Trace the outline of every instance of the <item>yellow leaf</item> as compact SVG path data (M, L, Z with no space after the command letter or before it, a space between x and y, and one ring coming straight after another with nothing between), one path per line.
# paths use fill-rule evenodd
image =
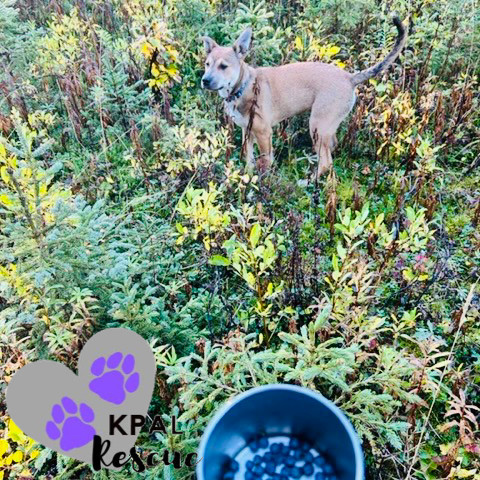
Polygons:
M19 450L18 450L13 453L13 461L18 463L22 461L23 457L23 452Z
M152 46L147 42L145 43L144 43L141 49L142 54L146 56L146 57L150 57L151 55L152 50Z
M458 478L468 478L472 476L476 473L476 469L471 470L461 469L460 469L456 474Z
M211 240L207 237L205 237L204 240L204 245L207 251L210 251L211 246L210 241Z
M154 63L151 68L151 72L154 77L158 77L160 75L160 71L156 64Z
M296 48L299 50L303 50L304 46L301 37L297 36L294 41L295 47Z
M1 194L0 197L0 203L6 205L4 206L9 206L13 205L13 201L5 194Z
M0 456L2 456L7 452L9 448L9 444L7 440L3 439L0 439Z
M3 181L8 184L9 182L10 177L7 172L7 168L6 166L2 166L1 168L0 166L0 175Z
M173 65L169 65L167 69L167 72L172 76L176 75L178 71L178 68L176 66L172 64Z
M15 156L11 156L8 160L7 158L7 162L9 166L15 169L17 166L17 160Z
M34 459L40 454L40 451L38 450L33 450L30 455L31 458Z
M8 431L8 437L17 443L24 443L28 437L27 438L24 434L13 421L12 419L9 420Z
M4 157L5 159L7 154L6 151L5 146L1 143L0 144L0 158L4 159Z
M330 46L327 50L327 52L326 52L328 56L333 56L339 53L340 51L340 47L336 46Z

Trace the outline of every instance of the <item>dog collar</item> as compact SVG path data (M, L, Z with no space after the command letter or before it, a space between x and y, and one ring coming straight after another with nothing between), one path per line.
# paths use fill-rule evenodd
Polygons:
M241 97L245 90L250 80L250 76L240 87L237 91L232 93L227 97L225 98L226 102L231 102Z

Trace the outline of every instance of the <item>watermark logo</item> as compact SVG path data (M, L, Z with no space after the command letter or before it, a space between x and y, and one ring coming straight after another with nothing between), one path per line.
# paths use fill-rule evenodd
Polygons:
M134 449L135 442L145 421L153 390L155 377L155 360L149 344L138 334L124 328L113 328L97 333L87 342L80 355L77 375L60 363L46 360L33 362L20 369L11 380L6 392L7 408L12 419L25 433L36 441L58 452L81 461L93 464L97 468L119 468L126 463L125 458L131 459L141 468ZM120 428L120 419L132 419L129 428Z

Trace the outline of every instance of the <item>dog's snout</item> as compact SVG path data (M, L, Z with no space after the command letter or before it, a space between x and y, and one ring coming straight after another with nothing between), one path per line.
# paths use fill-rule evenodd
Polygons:
M210 86L211 80L209 77L205 77L205 75L202 79L202 84L204 88L208 88Z

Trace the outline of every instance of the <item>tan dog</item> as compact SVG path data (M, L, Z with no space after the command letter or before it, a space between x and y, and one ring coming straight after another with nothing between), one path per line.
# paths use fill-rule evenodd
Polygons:
M247 167L251 171L254 166L253 141L257 142L260 153L257 166L261 169L267 168L273 162L272 141L272 127L287 118L311 109L310 122L310 132L318 160L317 177L328 171L332 165L331 151L336 143L336 132L340 124L353 108L355 101L355 86L378 74L392 64L400 53L406 41L406 34L404 26L398 18L394 17L393 22L399 33L394 47L384 60L372 67L356 74L349 73L333 65L316 62L299 62L276 67L253 68L244 62L244 58L250 46L253 31L249 27L241 34L232 47L222 47L209 37L203 37L207 56L202 81L203 88L216 91L225 99L226 110L236 124L242 127L244 141L246 145ZM251 135L249 129L250 113L255 102L254 113L251 122Z

